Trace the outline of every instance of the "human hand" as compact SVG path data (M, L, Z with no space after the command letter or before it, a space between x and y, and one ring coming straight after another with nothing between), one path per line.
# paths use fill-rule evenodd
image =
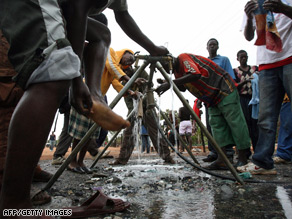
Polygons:
M163 46L155 46L155 48L150 53L151 56L163 56L169 54L169 52L167 48Z
M131 90L128 90L127 92L132 98L136 100L140 98L142 95L143 94L138 91L135 91L135 92Z
M160 78L158 78L157 81L160 85L161 84L165 83L165 80Z
M93 103L92 104L92 99L88 88L86 84L82 81L81 77L80 77L73 79L72 84L70 88L69 98L70 100L70 104L75 108L77 112L83 115L88 116Z
M158 95L161 95L170 88L170 84L166 82L162 84L158 87L157 87L155 91L156 91Z
M282 2L281 0L266 0L263 5L263 8L268 11L271 11L277 13L282 13L284 10L285 6Z
M135 80L135 84L139 86L140 86L146 83L148 81L146 79L142 78L138 78Z
M258 4L257 1L251 0L250 2L249 0L245 6L244 10L248 18L249 19L253 19L254 15L254 11L258 8Z

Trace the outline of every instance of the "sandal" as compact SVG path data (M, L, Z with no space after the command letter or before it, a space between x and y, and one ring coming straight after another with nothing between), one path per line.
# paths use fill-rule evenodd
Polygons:
M76 167L72 168L68 166L67 169L68 170L75 173L81 174L85 174L85 171L81 168L83 167Z
M129 207L131 205L127 202L122 201L124 200L118 199L112 199L104 195L101 191L98 191L80 206L63 208L64 209L71 209L72 211L72 215L70 216L65 216L61 218L77 218L92 217L103 214L109 214L122 211Z
M33 191L30 193L32 193L31 197L31 201L34 206L47 204L47 203L51 202L51 197L47 192L42 190L37 190L35 187L35 190L33 189L31 189L35 191Z

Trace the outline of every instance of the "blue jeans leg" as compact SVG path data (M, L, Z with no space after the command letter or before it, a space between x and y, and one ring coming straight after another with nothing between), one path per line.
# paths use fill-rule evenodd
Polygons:
M290 97L290 88L287 87L292 87L292 64L289 65L261 71L259 77L259 88L260 92L259 111L259 117L258 121L259 131L259 137L255 151L252 160L255 164L263 168L268 169L272 169L274 165L272 158L274 151L275 145L275 141L277 125L278 118L284 95L285 89Z
M290 161L292 160L292 120L291 103L289 102L285 102L287 103L283 103L281 108L280 115L280 127L279 132L278 139L277 156L285 160Z

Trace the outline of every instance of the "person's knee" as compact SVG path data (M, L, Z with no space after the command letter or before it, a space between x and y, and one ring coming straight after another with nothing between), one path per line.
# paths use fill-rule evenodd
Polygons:
M106 47L109 47L111 42L111 34L110 30L106 26L91 18L89 18L88 21L88 26L86 35L86 39L91 43L99 43L103 42Z

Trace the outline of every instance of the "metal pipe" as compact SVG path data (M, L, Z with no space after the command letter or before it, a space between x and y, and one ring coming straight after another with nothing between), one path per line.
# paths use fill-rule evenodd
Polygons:
M244 184L243 180L240 178L235 169L229 161L228 159L219 146L212 136L208 131L207 128L206 128L190 106L175 84L173 82L168 76L166 71L165 70L162 66L160 62L158 62L157 61L156 66L161 73L169 84L173 83L173 88L176 94L183 104L189 111L192 115L193 119L195 119L198 124L212 144L219 155L220 155L227 166L228 168L236 179L240 184Z

